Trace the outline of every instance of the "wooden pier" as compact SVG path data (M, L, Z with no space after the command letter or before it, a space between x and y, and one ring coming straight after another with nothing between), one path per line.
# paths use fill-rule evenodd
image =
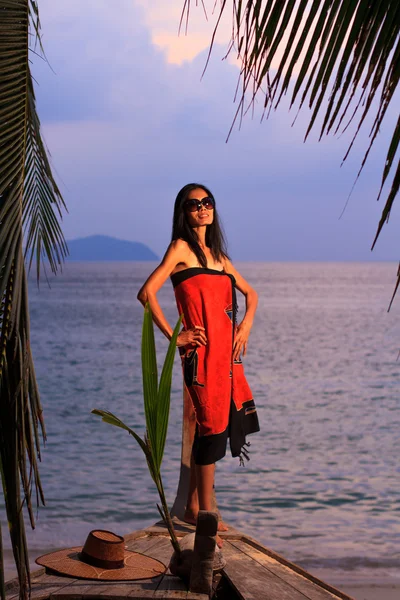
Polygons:
M227 532L218 533L224 540L222 551L227 561L226 567L214 577L213 592L215 599L231 600L354 600L353 598L315 577L303 569L244 534L231 527ZM93 600L97 598L104 600L147 600L151 598L162 600L208 600L208 595L202 594L190 593L181 579L172 575L168 571L163 575L148 580L119 582L109 582L75 578L53 574L45 568L41 568L33 573L31 600ZM168 566L172 552L172 548L167 531L161 522L153 526L124 536L127 550L138 552L159 560ZM19 600L18 578L6 583L7 595L5 600ZM174 518L178 537L194 531L194 527L186 524Z

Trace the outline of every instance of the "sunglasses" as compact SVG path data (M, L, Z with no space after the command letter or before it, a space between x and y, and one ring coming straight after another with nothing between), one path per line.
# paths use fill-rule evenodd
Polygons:
M184 208L190 212L200 211L201 206L205 207L204 208L209 210L214 208L215 206L215 202L213 198L211 197L206 197L201 200L193 199L186 200L184 204Z

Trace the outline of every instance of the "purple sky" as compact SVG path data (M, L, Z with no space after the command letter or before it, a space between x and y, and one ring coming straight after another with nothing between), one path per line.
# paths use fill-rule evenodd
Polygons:
M344 165L339 167L355 129L339 138L329 137L318 143L318 128L302 143L310 113L304 111L291 128L296 111L288 111L287 100L263 123L248 115L240 131L236 127L227 145L225 141L236 109L233 99L239 70L232 62L222 61L227 45L216 45L206 76L200 80L207 52L203 50L189 60L171 58L171 51L156 44L154 40L163 39L162 23L153 4L151 10L132 0L94 1L59 3L41 0L39 4L46 55L55 73L42 61L35 59L33 65L39 114L45 139L52 155L52 164L69 210L62 223L67 240L98 233L145 243L161 256L170 240L173 204L177 191L190 181L205 182L215 195L233 260L399 260L400 210L396 203L374 251L369 252L386 196L375 202L395 117L394 103L343 216L339 219L365 151L368 129L362 134ZM174 0L165 27L165 38L175 43L175 35L172 30L181 2ZM191 41L190 33L184 41L186 49Z

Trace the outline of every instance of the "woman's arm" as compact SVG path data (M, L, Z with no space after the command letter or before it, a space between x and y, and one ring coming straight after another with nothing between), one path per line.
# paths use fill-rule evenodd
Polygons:
M177 240L170 243L164 256L160 264L150 275L144 283L137 295L137 299L145 306L146 302L148 301L151 309L154 321L165 336L170 340L172 336L173 329L167 321L159 304L156 295L159 290L166 281L177 264L185 260L185 243L181 240Z
M144 306L148 301L152 312L153 320L165 336L170 340L172 336L173 329L167 321L159 304L156 295L158 291L166 281L177 264L182 262L186 263L189 253L187 244L182 240L176 240L171 242L160 264L151 274L145 282L137 294L137 298ZM197 327L192 330L181 332L178 337L177 344L178 346L190 343L201 345L207 342L203 327Z
M238 360L243 348L243 355L246 355L248 339L253 322L258 302L258 295L255 289L251 287L249 283L243 278L228 259L224 259L224 268L226 272L231 274L235 277L236 283L236 287L245 295L246 301L246 312L241 322L238 326L234 342L233 356L234 360Z

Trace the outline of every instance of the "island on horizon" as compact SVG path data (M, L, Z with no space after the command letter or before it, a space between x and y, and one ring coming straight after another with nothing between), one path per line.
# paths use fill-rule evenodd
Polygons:
M149 247L142 243L123 240L105 235L92 235L83 238L79 238L71 240L67 240L69 254L66 258L66 261L155 261L160 259Z

